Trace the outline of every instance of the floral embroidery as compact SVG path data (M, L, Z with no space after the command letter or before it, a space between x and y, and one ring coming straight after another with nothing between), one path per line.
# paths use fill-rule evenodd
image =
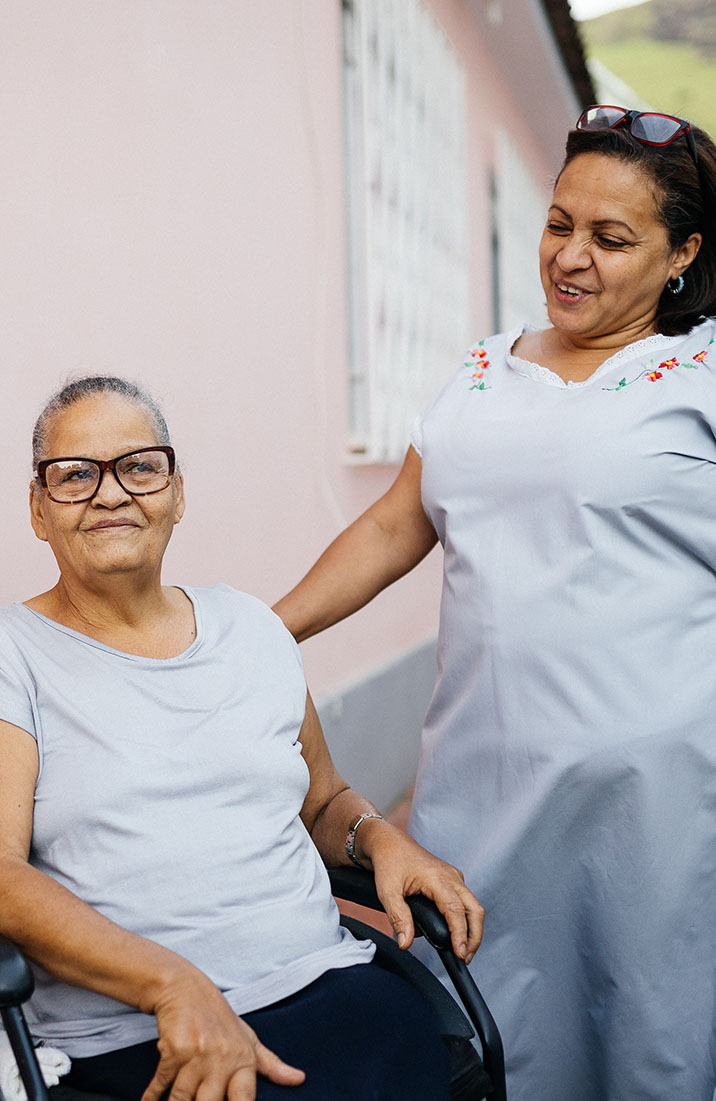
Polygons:
M689 361L680 361L674 357L659 363L657 367L653 366L652 359L641 372L633 378L629 380L624 376L615 387L601 387L606 391L618 391L642 379L653 382L662 379L664 370L671 371L676 368L680 368L696 370L706 360L710 346L714 342L713 338L705 349L691 356Z
M490 366L484 346L484 340L480 340L474 349L470 352L470 358L465 361L465 366L473 369L471 377L472 384L470 390L483 390L492 388L485 383L485 375Z

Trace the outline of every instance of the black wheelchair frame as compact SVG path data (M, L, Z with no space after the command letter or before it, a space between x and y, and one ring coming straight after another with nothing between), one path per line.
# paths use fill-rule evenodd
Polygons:
M454 1101L507 1101L503 1048L498 1028L467 966L453 953L447 923L433 903L422 895L408 898L418 936L422 934L438 954L462 1003L464 1013L439 980L410 953L400 950L391 938L355 918L343 916L341 922L360 938L371 938L376 944L376 961L382 966L402 976L429 1001L455 1065L452 1088ZM29 1101L51 1101L35 1055L32 1039L22 1006L32 995L34 984L29 965L17 947L5 937L0 936L0 1013ZM338 868L329 871L333 892L337 898L382 911L371 873L355 868ZM471 1042L477 1032L482 1053L481 1062ZM66 1090L75 1094L78 1101L84 1096L79 1092Z

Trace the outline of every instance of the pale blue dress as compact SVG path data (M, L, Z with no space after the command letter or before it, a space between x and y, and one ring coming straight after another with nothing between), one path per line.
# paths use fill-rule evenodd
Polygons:
M510 1101L712 1101L716 1084L714 1035L716 903L716 330L710 320L683 337L648 337L609 359L585 382L572 384L510 353L521 330L489 338L472 348L464 365L414 427L413 445L423 458L423 504L441 540L445 557L437 683L426 722L410 830L420 841L460 867L487 910L485 940L472 966L504 1035Z

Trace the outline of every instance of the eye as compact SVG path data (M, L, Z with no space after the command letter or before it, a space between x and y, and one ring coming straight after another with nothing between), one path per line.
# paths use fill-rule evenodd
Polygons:
M122 466L123 472L136 475L156 473L158 469L158 463L145 459L127 463Z
M91 470L80 468L75 468L62 473L60 480L62 484L73 483L80 483L93 480L94 474Z
M556 235L565 236L571 232L571 227L567 224L554 221L548 221L546 225L546 230L551 233Z
M601 247L612 250L617 250L626 247L627 243L626 241L601 235L596 238Z

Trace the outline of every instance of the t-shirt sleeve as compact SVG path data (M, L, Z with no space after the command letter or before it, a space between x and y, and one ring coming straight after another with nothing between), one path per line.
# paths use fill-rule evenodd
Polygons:
M14 647L4 635L0 634L0 720L13 724L28 732L37 740L37 735L34 715L31 677Z

